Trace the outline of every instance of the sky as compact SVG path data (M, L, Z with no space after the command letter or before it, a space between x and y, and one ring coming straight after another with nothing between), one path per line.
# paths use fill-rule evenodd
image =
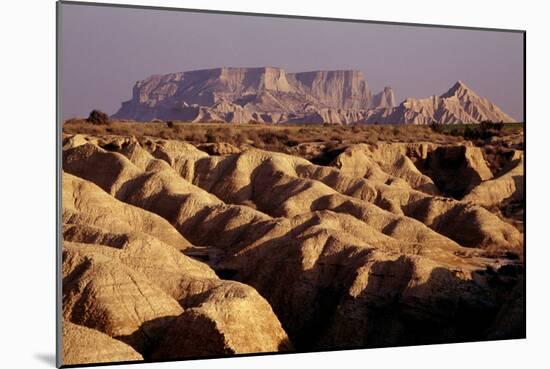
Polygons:
M319 70L353 69L362 71L373 94L388 86L393 87L398 103L408 97L421 98L444 93L459 79L479 95L489 99L518 121L523 121L523 37L521 33L362 23L218 14L210 14L142 9L63 4L61 11L60 50L60 77L61 113L63 119L87 116L92 109L99 109L113 115L119 108L122 102L130 99L134 83L151 75L219 67L256 67L265 66L282 67L288 72Z

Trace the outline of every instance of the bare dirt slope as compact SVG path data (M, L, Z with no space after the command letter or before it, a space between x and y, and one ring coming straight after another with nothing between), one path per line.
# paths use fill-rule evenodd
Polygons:
M194 145L184 141L124 135L69 135L63 138L63 316L68 325L67 342L76 334L102 334L102 343L114 338L113 350L104 352L115 360L166 359L246 353L418 344L519 337L523 334L523 314L513 301L522 290L523 262L523 233L503 218L498 206L523 198L523 188L516 183L524 175L520 151L500 173L493 174L479 149L467 144L401 143L351 144L339 151L327 165L316 165L301 156L221 143ZM83 350L65 354L75 364L96 359ZM74 325L89 328L73 334Z

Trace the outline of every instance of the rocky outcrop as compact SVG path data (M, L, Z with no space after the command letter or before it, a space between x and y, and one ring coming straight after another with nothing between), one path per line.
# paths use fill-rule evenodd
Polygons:
M411 160L411 151L420 151L417 155L416 159L423 162L428 156L428 149L434 149L433 145L426 143L405 145L381 143L375 146L364 144L354 145L348 148L334 160L333 165L338 168L347 175L357 177L367 178L376 182L398 186L402 183L403 186L434 195L439 193L437 187L429 176L424 175Z
M304 92L308 95L312 96L325 106L333 108L350 109L363 109L371 107L373 96L361 71L351 70L338 70L336 71L316 71L291 74L289 76L294 83L296 89Z
M172 298L138 272L118 261L100 253L88 250L85 245L66 242L64 246L62 271L63 279L63 316L66 320L98 330L110 336L123 340L140 352L146 352L151 345L157 340L160 334L173 319L183 312L181 306Z
M463 199L465 201L470 201L488 208L490 208L501 205L506 201L513 202L519 202L523 201L525 197L524 178L524 165L523 154L519 159L513 160L507 168L505 168L504 173L496 178L483 182L474 187Z
M429 153L421 165L423 172L435 180L437 187L444 193L456 198L461 198L474 187L485 181L491 179L493 175L484 159L483 154L480 148L460 145L453 146L441 146Z
M221 143L208 143L197 145L197 149L204 151L210 155L227 155L240 153L242 151L238 148L228 143Z
M64 365L75 365L135 361L140 361L144 358L130 346L107 335L96 330L74 324L68 321L62 321L62 361Z
M393 91L391 87L387 86L381 92L373 96L372 102L370 106L374 109L381 108L392 108L396 106L396 99Z
M396 104L393 92L387 87L374 99L362 72L353 70L321 71L294 73L286 73L282 68L265 67L261 68L219 68L152 76L142 81L137 82L133 89L132 99L123 103L119 111L112 117L144 121L153 119L174 120L182 120L192 122L219 122L238 123L261 122L269 123L292 122L315 122L348 124L362 119L366 110L375 107L391 108Z
M289 351L292 347L285 332L276 318L271 307L254 289L236 282L226 282L209 290L187 305L187 310L176 319L157 346L152 355L153 359L161 360L182 358L186 356L193 357L202 357L261 352Z
M366 119L369 122L377 122L383 124L429 124L436 123L440 124L471 123L479 123L483 121L500 122L515 122L517 121L505 113L498 107L488 100L479 96L462 82L458 81L446 92L439 96L432 96L424 99L408 98L395 108L383 109L375 109L370 111Z

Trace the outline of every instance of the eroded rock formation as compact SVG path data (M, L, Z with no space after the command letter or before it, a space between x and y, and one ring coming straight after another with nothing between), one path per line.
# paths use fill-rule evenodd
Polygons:
M513 122L517 121L505 113L497 106L488 100L479 96L462 82L458 80L448 91L439 96L433 96L421 99L415 98L407 98L402 103L395 107L387 109L372 109L366 119L366 121L390 124L429 124L436 123L441 124L472 123L479 123L483 121L500 122Z
M145 137L75 135L64 137L63 161L64 251L63 269L64 319L128 347L114 345L107 355L159 359L229 355L242 353L380 346L475 340L519 334L519 329L498 329L499 321L507 322L506 313L520 314L509 293L522 277L523 234L488 210L489 205L522 193L508 185L520 170L515 167L493 179L481 153L468 146L441 146L429 143L407 144L352 145L324 167L296 156L244 147L239 148L218 144L198 147L184 142ZM460 176L464 199L447 197L439 178L454 176ZM445 168L443 158L450 155L461 164ZM74 362L88 358L86 352L68 354ZM498 195L499 187L510 188L509 194ZM513 317L514 328L522 317Z
M387 124L478 123L482 121L511 122L516 121L489 100L482 98L460 81L456 82L449 90L441 95L422 99L408 98L397 106L394 91L388 86L376 95L372 93L362 72L354 70L317 71L294 73L286 73L282 68L268 67L253 68L221 68L155 75L134 84L131 100L122 103L121 108L114 114L114 118L147 121L154 119L194 122L261 123L330 123L335 124L374 123Z
M263 122L272 123L307 121L311 123L324 122L347 124L362 119L367 108L391 108L396 104L392 89L388 87L374 97L361 71L352 70L318 71L295 73L287 73L281 68L263 67L259 68L219 68L152 76L135 84L132 99L123 103L121 109L113 116L117 118L141 120L162 119L176 119L194 122L208 122L219 121L233 123Z

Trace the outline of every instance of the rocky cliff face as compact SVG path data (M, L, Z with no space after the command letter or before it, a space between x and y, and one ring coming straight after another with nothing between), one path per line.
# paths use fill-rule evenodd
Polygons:
M243 123L254 121L273 123L295 120L311 120L311 114L323 115L322 110L331 109L343 110L337 114L341 123L349 123L345 116L349 110L360 111L375 107L393 107L395 103L392 90L387 88L374 98L362 73L354 70L318 71L288 74L281 68L263 67L261 68L221 68L157 75L152 76L135 84L131 100L123 103L115 118L140 120L163 119L178 119L192 121L206 121L219 120L228 122ZM228 109L232 112L239 111L236 118L233 114L227 119Z
M373 100L371 105L375 108L391 108L395 106L396 106L396 101L394 93L391 87L387 86L386 86L383 91L373 96Z
M136 83L133 89L133 95L131 100L123 104L117 115L126 115L130 114L139 115L139 110L159 108L182 108L192 105L196 105L210 107L221 101L233 101L248 95L254 95L262 91L268 91L289 93L294 91L288 82L283 70L276 68L265 67L267 68L220 68L168 74L164 75L155 75Z
M497 106L488 100L479 96L462 82L458 80L448 91L439 96L432 96L424 99L408 98L395 108L380 109L371 111L366 121L372 122L400 124L427 124L436 123L445 124L468 123L480 123L481 121L488 120L494 122L515 122L515 120L504 112Z
M394 91L386 86L382 92L373 95L362 72L354 70L318 71L294 73L286 73L282 68L268 67L255 68L216 68L152 76L135 84L131 100L124 102L113 118L146 121L154 119L171 120L181 120L190 122L267 123L327 123L340 124L363 123L381 123L385 124L478 123L484 120L510 122L515 121L488 100L477 95L460 81L444 94L423 99L409 98L397 106Z
M297 89L305 93L314 97L319 101L328 107L348 109L364 109L372 106L372 94L364 77L362 72L353 70L339 70L337 71L317 71L297 73L289 75Z

